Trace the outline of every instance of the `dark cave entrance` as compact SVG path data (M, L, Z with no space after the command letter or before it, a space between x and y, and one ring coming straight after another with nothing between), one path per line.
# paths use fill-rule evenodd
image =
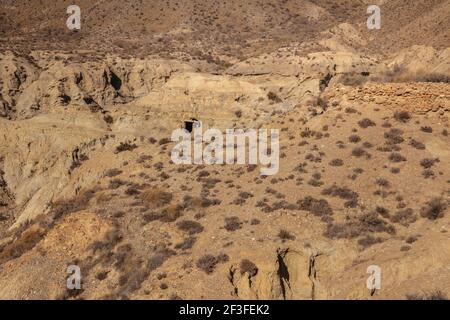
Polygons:
M189 120L184 122L184 127L188 132L192 133L194 127L196 127L200 122L196 119L193 118Z
M116 91L120 90L122 85L122 81L115 73L111 72L110 75L110 82L113 87Z

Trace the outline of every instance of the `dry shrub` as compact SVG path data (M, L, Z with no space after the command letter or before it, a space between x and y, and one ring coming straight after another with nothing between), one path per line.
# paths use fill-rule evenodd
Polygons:
M232 217L226 217L225 220L225 224L224 228L228 231L232 232L242 228L242 223L238 217L234 216Z
M224 254L219 254L218 256L214 256L210 254L206 254L199 259L197 261L196 266L201 270L208 274L212 274L213 273L215 269L217 264L227 262L229 259L228 255Z
M144 214L143 218L146 223L147 223L158 220L162 222L173 222L177 220L178 218L182 216L182 207L178 205L172 205L159 211L154 211Z
M403 132L402 130L394 128L391 128L390 130L384 133L384 136L387 141L387 144L400 144L400 143L404 142L404 140L402 136Z
M363 248L367 248L375 244L383 242L383 239L380 237L376 237L369 235L367 235L359 239L358 240L358 244L362 246Z
M366 82L368 81L368 77L360 73L346 73L342 75L339 82L346 86L360 86Z
M57 201L52 204L52 209L54 216L56 220L67 214L80 211L87 209L89 205L89 201L93 198L97 190L91 189L84 192L69 200L63 200Z
M115 154L127 151L131 151L137 148L137 145L129 142L122 142L116 147Z
M437 73L430 73L422 71L418 71L420 72L405 74L400 77L396 78L397 82L421 82L442 83L450 83L450 76L445 74Z
M159 145L163 145L171 143L171 139L167 138L163 138L159 140L158 143Z
M183 202L181 206L184 208L182 209L189 211L189 210L193 210L202 206L202 199L199 197L193 197L189 195L185 195L183 199Z
M406 243L411 244L417 241L418 239L418 237L416 236L409 236L405 241Z
M371 120L367 118L365 118L361 120L358 123L358 124L361 128L365 128L364 129L369 127L376 126L375 122L374 122Z
M135 186L131 186L126 189L125 194L129 196L138 195L141 193L137 187Z
M126 297L130 293L140 289L142 283L147 279L151 272L163 265L166 260L176 253L175 252L166 248L158 250L151 256L147 262L142 261L141 257L135 255L131 246L127 244L118 247L115 256L116 260L114 264L116 268L120 273L119 280L119 288L114 295L120 298Z
M181 230L188 233L188 234L192 235L194 234L203 232L204 229L202 225L199 223L195 221L189 220L184 220L177 223L177 227Z
M114 168L115 169L110 169L105 172L105 176L110 177L114 177L121 174L122 172L121 170Z
M417 220L417 216L411 208L406 208L408 209L401 210L392 215L390 218L391 221L399 224L406 227L413 223Z
M435 220L443 217L446 209L447 207L446 203L440 198L434 198L425 205L421 210L421 216L430 220Z
M352 155L358 158L365 156L369 159L371 157L369 153L367 151L360 147L357 147L352 150Z
M396 83L409 82L420 82L443 83L450 83L450 77L449 75L437 72L430 72L426 70L409 71L403 66L395 64L393 68L385 72L378 78L372 80L377 80L381 82L392 82Z
M35 224L26 229L24 232L18 232L16 237L14 237L13 241L0 249L0 264L10 260L15 259L19 257L26 252L32 249L35 245L41 241L46 233L46 230L40 226Z
M379 214L384 218L388 218L390 217L389 210L383 207L377 206L375 210L378 214Z
M113 229L109 231L101 241L97 241L91 244L89 248L93 254L90 258L84 261L82 268L86 274L98 264L107 265L115 268L119 274L119 286L116 291L106 297L109 299L125 298L128 293L139 289L140 285L147 277L150 271L142 259L134 253L132 246L129 244L120 244L123 239L121 232L117 224ZM96 274L102 278L110 271L102 271L102 274Z
M420 161L420 165L425 169L430 169L435 163L439 163L441 161L437 158L432 159L428 158L425 158Z
M184 251L192 248L195 243L197 239L197 238L190 236L186 238L182 241L182 242L175 245L175 249L179 250L183 250Z
M99 191L95 199L95 203L98 204L103 205L106 203L110 202L114 195L106 190Z
M395 234L395 228L379 217L377 212L371 212L369 213L361 214L360 216L351 218L347 221L343 223L332 224L328 224L327 229L325 232L325 236L332 239L341 239L345 238L350 239L365 235L369 235L373 233L382 233Z
M335 185L332 186L322 190L322 195L337 197L344 200L347 200L345 204L343 204L347 207L356 207L359 196L356 192L353 191L346 187L339 187Z
M391 153L388 158L391 162L396 163L402 162L406 161L406 158L400 154L393 152L395 153Z
M388 188L390 187L390 183L387 179L381 178L377 178L376 180L376 184L381 187L384 188Z
M251 277L255 276L257 274L258 270L257 266L254 263L247 259L243 259L240 263L240 273L242 274L246 273Z
M330 163L329 162L330 166L343 166L344 163L342 159L333 159Z
M282 101L274 92L270 91L271 92L268 92L267 96L269 100L275 103L281 103Z
M357 135L353 135L349 136L349 142L353 143L357 143L361 141L361 138Z
M328 202L324 199L317 200L312 197L308 196L303 199L298 201L297 204L299 205L299 209L307 211L326 220L330 218L326 218L332 215L333 211L331 207Z
M442 292L439 290L435 290L435 291L428 293L422 293L418 294L418 293L409 294L406 296L407 300L448 300L447 296Z
M167 249L163 249L159 250L150 257L147 268L148 266L149 271L153 271L162 266L164 262L172 256L176 254L175 252L171 250L166 248Z
M409 143L412 147L418 150L425 150L425 145L421 142L418 141L414 139L411 139Z
M214 198L215 199L202 198L201 201L201 207L206 208L212 206L216 206L221 204L221 200Z
M159 208L164 206L170 204L173 198L173 197L172 193L159 189L155 188L149 188L145 190L140 194L140 199L147 205L153 208Z
M422 171L422 176L426 179L434 177L434 175L435 175L433 171L429 169L425 169L427 170Z
M122 186L127 184L127 182L123 180L119 179L112 179L109 183L108 189L115 190L121 187Z
M115 120L111 117L113 116L107 115L106 114L103 118L104 121L108 124L112 124L114 121Z
M289 232L287 230L281 229L278 234L278 237L284 242L288 240L294 240L296 239L294 235L293 235Z
M101 241L96 241L92 243L89 247L89 251L90 249L94 254L98 251L111 251L123 238L122 234L118 228L113 228L115 229L110 230Z
M404 123L408 122L411 118L411 116L409 112L405 111L396 111L394 114L394 119L399 122Z

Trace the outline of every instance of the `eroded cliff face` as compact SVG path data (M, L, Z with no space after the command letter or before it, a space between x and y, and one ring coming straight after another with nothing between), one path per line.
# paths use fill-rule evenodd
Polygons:
M254 270L242 272L240 265L234 266L230 269L230 280L235 288L235 292L238 297L245 300L252 300L256 299L265 300L308 300L326 297L326 292L318 293L316 281L316 258L321 254L299 251L295 251L289 248L278 248L271 260L268 256L262 261L256 265Z
M94 149L112 150L119 139L134 139L138 137L165 134L182 125L184 120L199 118L208 126L231 127L243 122L261 125L277 112L286 113L304 100L314 99L319 93L319 79L302 82L294 75L282 76L278 81L271 77L255 77L207 74L195 72L189 65L173 61L153 59L142 60L107 57L103 60L77 62L73 55L59 54L55 56L42 52L37 52L29 56L17 56L8 51L1 56L3 111L1 151L3 158L4 178L15 197L15 202L20 209L15 226L48 211L50 202L68 186L73 169ZM268 92L279 92L280 97L269 99ZM323 65L324 70L330 67ZM76 190L79 186L70 188Z
M350 298L362 299L405 298L407 294L425 294L439 290L448 294L449 202L449 85L443 81L429 81L417 64L442 77L449 72L448 51L418 46L388 57L360 54L348 46L361 40L356 30L344 24L329 32L322 51L299 55L295 45L239 62L219 71L209 62L169 60L158 57L125 58L114 55L37 51L22 55L8 51L0 55L0 297L17 299L38 298L147 298L333 299ZM201 120L205 128L280 128L280 174L263 178L253 166L174 165L171 161L171 132L194 120ZM83 290L74 295L64 287L67 265L80 264L83 274ZM378 265L383 269L383 290L370 291L366 288L367 266Z

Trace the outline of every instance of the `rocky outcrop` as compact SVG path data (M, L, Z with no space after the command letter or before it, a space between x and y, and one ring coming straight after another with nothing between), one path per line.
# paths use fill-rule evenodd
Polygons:
M95 112L101 110L107 105L122 104L142 96L159 87L167 81L174 72L191 70L188 66L175 61L130 59L124 60L117 58L107 58L102 62L71 62L70 57L66 56L56 59L49 58L41 68L32 65L26 58L18 57L10 52L0 55L0 69L4 70L1 79L3 83L0 102L0 115L12 117L19 119L29 118L37 114L69 106L81 106Z
M235 293L240 299L279 300L303 300L316 298L316 258L320 253L308 253L289 248L281 249L280 247L274 255L269 258L259 262L257 272L250 274L241 270L238 265L233 265L230 270L230 274L229 278L235 289Z

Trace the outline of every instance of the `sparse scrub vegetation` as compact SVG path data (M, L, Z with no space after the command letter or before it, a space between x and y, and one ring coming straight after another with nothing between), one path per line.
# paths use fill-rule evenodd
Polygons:
M391 128L389 131L385 132L384 137L387 141L387 144L400 144L405 141L404 140L402 136L403 132L402 130L394 128Z
M371 156L367 151L360 147L355 147L357 148L352 149L352 156L359 158L365 156L366 159L370 159L371 157Z
M105 174L106 177L114 177L121 174L124 171L122 171L118 169L110 169L106 171Z
M425 169L429 169L435 165L435 163L437 163L441 161L437 158L431 159L429 158L425 158L420 161L420 165Z
M199 223L195 221L189 220L184 220L177 223L177 227L181 230L191 235L203 232L204 229L202 225Z
M0 10L0 78L0 185L0 244L1 294L26 299L49 297L68 299L155 299L230 298L317 299L322 297L384 299L412 292L409 298L424 300L446 299L449 294L445 267L449 252L445 243L449 230L448 109L448 76L428 73L446 69L446 32L450 21L444 18L448 0L416 1L401 19L394 19L401 10L401 0L388 1L390 32L378 32L376 37L360 37L362 15L368 7L367 1L228 1L129 1L82 5L90 14L88 30L61 33L61 19L47 19L48 24L37 23L55 10L63 14L67 5L60 0L40 11L43 0L25 8L23 2L7 0ZM263 145L251 150L261 156L258 164L234 163L209 165L197 151L213 144L204 136L202 148L181 152L195 163L178 165L172 159L171 131L181 127L192 132L201 120L204 130L230 128L279 129L280 172L264 177ZM384 271L397 270L394 290L365 290L365 267L380 262ZM84 290L67 290L60 280L71 263L81 267ZM121 15L121 21L110 20L112 10ZM400 28L405 21L423 28ZM279 148L269 142L271 156ZM329 278L329 262L337 266ZM410 81L414 83L381 83L389 81ZM422 67L428 72L407 72ZM193 146L192 134L185 142Z
M295 236L291 234L291 233L284 229L281 229L278 234L278 236L282 241L283 242L290 240L290 241L295 240Z
M352 208L356 207L358 202L359 195L355 192L346 187L339 187L335 185L334 185L330 187L322 190L322 195L330 196L339 198L345 200L347 200L344 205L347 207Z
M353 239L361 236L360 243L361 245L366 246L380 242L380 238L376 238L371 234L376 233L385 233L393 235L396 231L394 227L382 219L378 217L378 213L374 212L362 214L355 218L351 218L347 221L342 223L328 224L325 234L328 237L332 239Z
M391 162L396 163L402 162L406 161L406 158L401 155L402 154L396 153L391 153L388 158Z
M394 119L399 122L404 123L406 123L411 120L411 116L409 112L405 111L396 111L394 114Z
M268 92L267 96L270 101L274 103L281 103L282 101L274 92L270 91L271 92Z
M443 292L439 290L435 290L435 291L428 293L417 293L409 294L406 296L407 300L448 300L448 298Z
M402 210L398 211L390 217L390 219L393 223L397 223L403 226L407 227L411 224L417 221L417 217L413 210L410 208L409 208Z
M360 127L365 129L366 128L376 126L375 122L374 122L371 120L367 118L365 118L361 120L358 123L358 124Z
M150 188L152 189L148 189L144 190L140 196L140 199L146 204L151 207L156 208L160 208L164 206L169 205L172 201L173 197L172 193L156 188Z
M361 141L361 138L357 135L353 135L349 136L349 142L353 143L357 143Z
M237 230L241 229L242 225L242 223L239 218L234 216L235 217L229 217L225 218L225 227L224 225L225 230L232 232Z
M445 211L447 207L447 204L440 198L434 198L428 202L421 210L421 216L430 220L436 220L443 217Z
M339 166L343 166L344 163L342 159L334 159L330 162L330 166L335 166L335 167Z
M23 232L17 234L12 241L0 248L0 263L3 263L12 259L16 259L34 247L42 240L46 233L46 229L42 228L37 224L27 227Z
M122 142L116 147L115 154L127 151L131 151L137 148L137 145L133 143L129 142Z
M331 207L328 202L324 199L317 200L312 197L308 196L303 199L298 201L297 203L299 207L300 210L304 210L309 212L316 216L320 217L325 221L329 221L329 216L333 215L333 211Z
M191 249L194 245L197 239L197 238L190 236L186 238L182 241L182 242L175 245L175 249L184 251L187 250Z
M425 150L425 145L421 142L418 141L414 139L411 139L409 143L412 147L418 150Z
M53 214L55 219L58 219L70 213L81 211L87 209L89 206L89 201L93 198L95 194L95 190L91 189L84 192L70 200L63 200L57 201L52 204L52 208Z
M114 190L120 188L122 186L127 184L127 182L123 180L119 179L112 179L109 183L109 187L107 188Z
M230 259L229 258L226 254L219 254L218 256L214 256L210 254L207 254L198 259L196 264L199 269L203 271L207 274L212 274L216 268L217 264L226 262Z
M243 259L240 263L240 273L242 274L246 273L251 277L255 276L257 274L258 270L257 266L254 263L247 259Z
M380 237L375 237L371 235L366 235L358 239L358 244L364 248L367 248L378 243L384 242L382 241L384 240Z

